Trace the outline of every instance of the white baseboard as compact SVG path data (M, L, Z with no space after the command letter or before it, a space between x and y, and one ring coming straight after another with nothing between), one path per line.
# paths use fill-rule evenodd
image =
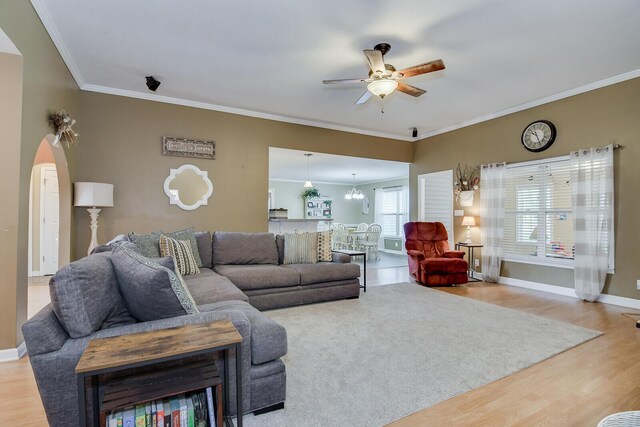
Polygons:
M560 286L528 281L506 277L500 276L498 282L502 284L524 288L546 292L554 294L577 298L574 289ZM598 298L597 302L625 307L629 308L640 309L640 300L612 295L603 294Z
M35 277L40 276L40 271L31 271L28 276L29 277Z
M0 350L0 362L14 361L19 359L23 357L27 352L26 345L24 341L16 348L13 348Z

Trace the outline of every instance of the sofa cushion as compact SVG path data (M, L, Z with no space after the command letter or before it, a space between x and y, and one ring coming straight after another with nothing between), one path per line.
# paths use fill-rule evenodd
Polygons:
M278 263L278 254L273 233L251 233L229 232L214 232L212 237L213 259L213 265L276 264Z
M118 289L118 283L111 259L111 253L102 253L85 257L62 267L49 282L51 300L54 311L65 331L73 338L86 336L100 329L135 323L135 319L130 315L126 308L125 303Z
M280 266L274 265L219 265L214 268L215 272L224 276L231 280L240 290L271 288L281 287L296 286L300 284L300 274L295 270Z
M318 232L306 232L304 233L288 233L284 235L285 244L284 249L284 259L283 264L298 264L302 263L307 264L316 263L318 260Z
M211 268L212 266L212 240L210 232L206 231L207 232L195 232L195 236L198 248L199 255L201 259L202 263L202 267Z
M210 269L204 267L200 269L200 274L188 276L184 277L185 282L194 300L198 306L217 302L233 300L248 301L248 297L227 278L216 273Z
M171 270L150 259L145 257L126 247L122 246L113 251L112 258L113 265L126 306L131 314L140 321L147 321L198 313L197 307L182 278Z
M300 274L300 284L305 285L324 282L329 282L343 280L354 279L360 277L360 266L353 263L343 263L322 262L314 264L290 264L283 267L292 269Z
M287 337L285 328L244 301L227 301L201 306L201 311L239 311L246 315L249 320L251 327L251 350L252 364L256 365L268 362L279 358L283 356L287 353Z
M142 235L134 233L129 233L128 236L129 240L134 243L140 248L140 252L146 257L160 257L159 242L160 237L163 233L161 231L157 231L151 233Z
M199 270L192 248L188 240L177 240L162 234L159 244L161 255L165 257L170 257L174 260L175 270L184 276L198 274Z
M198 267L204 266L199 254L199 250L198 245L194 231L193 227L190 228L169 233L162 233L166 236L180 241L184 240L189 242L195 260Z
M468 266L468 264L466 260L454 258L430 258L422 261L421 264L423 269L425 273L466 273Z

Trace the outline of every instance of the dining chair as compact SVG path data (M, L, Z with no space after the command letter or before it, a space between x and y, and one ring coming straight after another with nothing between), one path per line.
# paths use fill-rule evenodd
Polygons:
M374 223L368 226L365 234L365 238L358 242L358 246L362 248L366 252L368 258L370 252L374 252L376 256L376 260L379 260L379 248L378 250L379 239L382 232L382 225Z
M365 233L369 225L366 223L359 223L355 230L356 234L352 234L351 237L351 243L353 247L353 249L357 249L361 241L365 240Z

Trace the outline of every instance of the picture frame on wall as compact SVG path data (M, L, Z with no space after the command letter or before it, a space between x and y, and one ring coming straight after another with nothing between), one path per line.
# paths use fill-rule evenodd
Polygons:
M215 141L200 140L178 137L162 136L162 154L166 156L173 156L194 158L215 160Z

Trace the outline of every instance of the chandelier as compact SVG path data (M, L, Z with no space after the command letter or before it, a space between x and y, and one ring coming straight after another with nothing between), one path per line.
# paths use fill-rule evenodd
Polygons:
M364 198L364 197L363 193L359 190L356 189L355 182L355 178L356 174L352 172L353 180L353 186L351 190L347 191L348 192L344 196L346 200L352 200L352 199L356 200L360 200Z

